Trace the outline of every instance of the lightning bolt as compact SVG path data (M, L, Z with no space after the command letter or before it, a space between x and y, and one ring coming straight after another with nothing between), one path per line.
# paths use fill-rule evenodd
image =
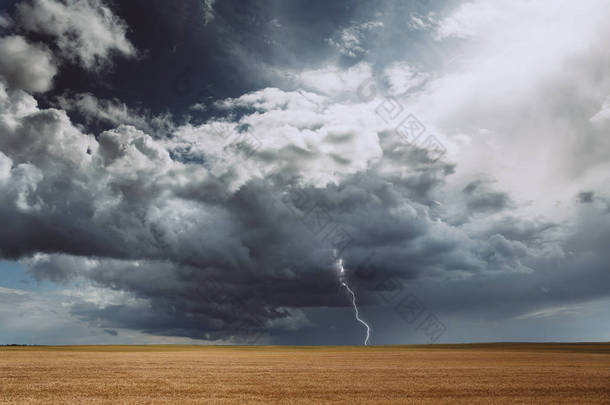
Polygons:
M353 305L356 320L363 325L366 329L366 337L364 341L365 346L369 345L370 333L370 327L365 321L360 318L357 304L356 300L356 296L354 292L347 283L345 275L345 269L343 266L343 259L339 259L337 263L338 263L339 275L339 279L342 286L348 291L352 298L352 307Z

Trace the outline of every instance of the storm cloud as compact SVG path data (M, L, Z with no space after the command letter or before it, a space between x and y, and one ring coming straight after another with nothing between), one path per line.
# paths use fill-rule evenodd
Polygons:
M595 79L609 61L597 51L608 32L602 23L572 28L570 12L591 13L595 8L572 4L558 16L550 32L575 29L578 39L560 45L534 25L547 9L522 2L494 13L483 1L454 6L434 2L396 9L411 23L401 35L389 5L372 12L369 4L322 6L278 3L186 2L171 12L163 26L168 34L156 48L143 34L165 6L155 1L138 23L130 6L80 0L26 0L9 11L16 27L0 39L0 55L0 73L0 258L19 261L34 278L75 290L66 306L75 318L118 340L126 329L156 336L186 337L213 342L303 343L303 336L324 344L325 328L351 321L351 306L338 282L335 263L340 256L365 312L383 326L397 311L387 296L413 290L439 318L530 319L549 309L607 298L610 293L609 255L605 246L610 222L606 193L607 141L603 136L607 123L601 116L610 82ZM496 53L500 43L515 48L529 72L500 70L505 55ZM493 21L515 22L527 12L528 18L519 22L534 40L520 47L523 32L499 32ZM184 56L198 46L194 38L204 39L209 62ZM149 64L142 75L150 88L140 92L141 81L130 81L138 64ZM382 342L402 342L404 337L375 329ZM423 57L426 42L449 54ZM176 65L162 83L151 79L167 71L171 57ZM346 342L359 335L358 325L349 325ZM93 299L74 286L86 285ZM459 62L447 67L445 55ZM532 60L540 47L548 51ZM66 72L77 71L71 83Z

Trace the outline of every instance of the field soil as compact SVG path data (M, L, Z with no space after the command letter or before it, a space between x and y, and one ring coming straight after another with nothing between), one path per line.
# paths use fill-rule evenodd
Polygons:
M485 345L354 347L217 347L183 346L104 346L0 348L0 404L319 404L610 404L610 344L491 344Z

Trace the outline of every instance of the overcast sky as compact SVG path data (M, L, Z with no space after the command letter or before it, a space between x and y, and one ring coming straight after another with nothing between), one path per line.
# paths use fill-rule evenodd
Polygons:
M347 285L354 291L360 317L370 325L372 345L429 342L610 340L610 52L610 2L603 0L410 1L160 0L0 0L0 344L140 343L363 344L367 330L356 319Z

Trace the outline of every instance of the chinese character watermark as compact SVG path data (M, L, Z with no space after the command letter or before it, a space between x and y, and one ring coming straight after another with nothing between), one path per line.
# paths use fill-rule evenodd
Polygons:
M393 308L399 317L408 325L414 326L416 331L420 332L426 337L429 344L436 343L441 336L447 331L446 327L437 315L428 310L425 305L418 296L413 293L405 292L400 282L394 278L385 278L376 287L377 294L381 301ZM372 262L377 253L373 251L361 261L355 270L355 274L362 279L370 279L374 277L375 267Z
M400 138L403 143L417 147L426 150L429 159L433 163L440 159L447 151L446 147L442 143L436 136L426 133L426 128L422 122L412 113L408 112L402 104L395 97L389 96L385 96L375 109L375 113L388 125L392 126L395 134ZM360 100L364 102L369 102L374 100L377 95L377 87L373 79L367 79L359 85L356 92Z

